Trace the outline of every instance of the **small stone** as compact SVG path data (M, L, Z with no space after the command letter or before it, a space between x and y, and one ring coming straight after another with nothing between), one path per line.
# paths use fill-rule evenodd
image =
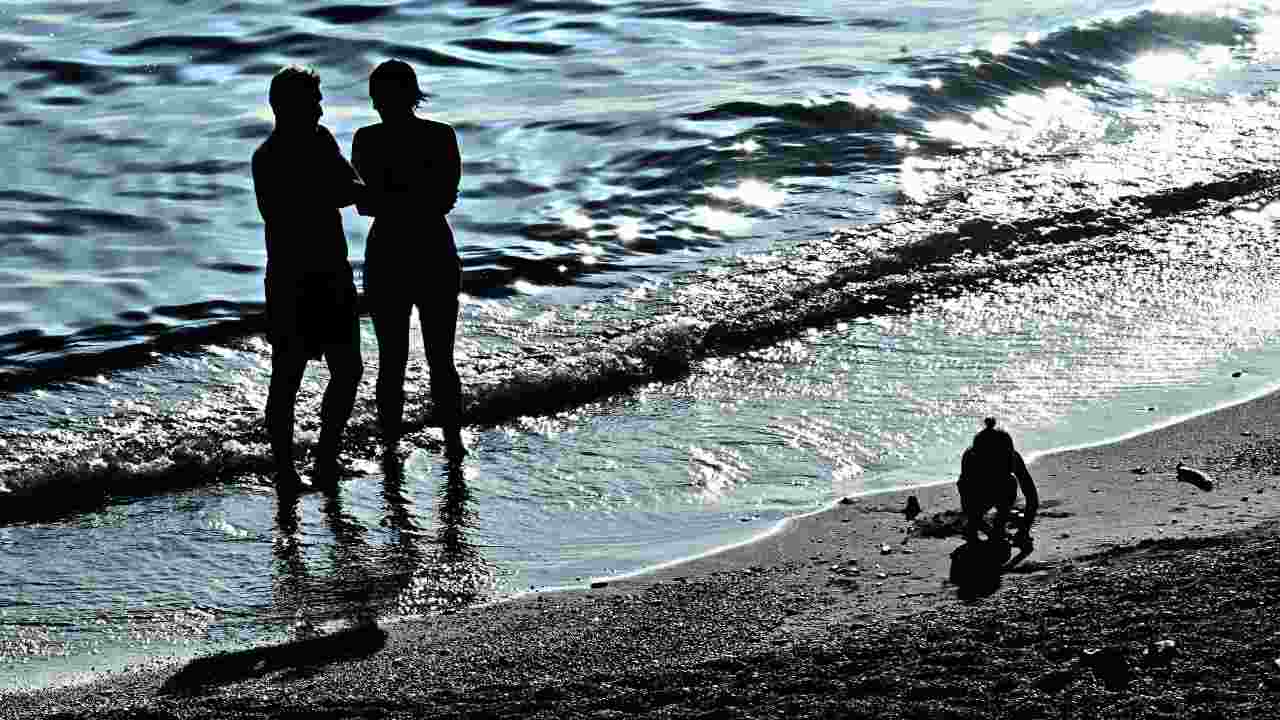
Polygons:
M610 584L606 581L595 581L590 584L590 589L598 589L607 587Z
M1177 479L1182 482L1186 482L1206 492L1214 490L1214 481L1208 474L1201 470L1188 466L1180 461L1175 468Z
M1107 648L1087 649L1082 653L1081 660L1084 665L1092 670L1108 689L1115 691L1127 687L1131 678L1130 669L1122 648L1118 647L1105 647Z
M880 555L886 555L891 554L893 550L889 544L882 544L880 547Z
M845 505L852 504L854 501L854 499L848 496L843 496L839 501L839 503Z
M1176 641L1165 639L1151 643L1147 648L1144 653L1143 659L1145 664L1149 666L1163 666L1168 665L1175 656L1177 652Z
M1038 677L1033 684L1039 689L1046 692L1057 692L1063 689L1074 680L1076 674L1074 668L1067 667L1051 670Z
M903 513L907 520L914 520L915 517L921 513L921 507L916 496L913 495L908 497Z

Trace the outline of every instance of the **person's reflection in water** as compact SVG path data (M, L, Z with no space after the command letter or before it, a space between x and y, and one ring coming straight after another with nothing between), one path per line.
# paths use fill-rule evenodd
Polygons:
M366 541L368 530L357 518L344 511L341 492L337 491L325 492L323 508L326 523L333 534L334 542L329 549L330 562L332 570L332 598L334 614L348 619L356 625L376 624L377 612L375 605L385 583L391 579L369 569L377 553Z
M413 557L415 563L397 604L400 614L413 615L457 609L487 598L494 589L494 571L469 536L477 524L477 515L473 507L462 460L453 460L443 465L441 485L438 492L437 523L433 554ZM408 499L403 489L403 465L389 453L384 459L386 469L384 495L388 525L399 531L402 546L420 549L425 545L415 540L422 538L422 532L408 509ZM410 555L403 551L400 558L407 559Z
M389 559L393 566L392 571L396 576L404 579L397 601L396 613L408 614L403 606L403 589L412 586L412 579L417 569L428 562L426 549L427 537L416 518L412 495L406 487L402 460L392 453L385 453L382 460L384 475L382 492L384 516L384 523L393 534L394 551Z
M292 619L291 633L297 640L320 633L317 626L330 621L344 621L349 625L360 626L376 624L378 590L386 581L375 574L366 572L374 550L366 540L368 530L358 519L344 511L341 493L336 488L324 494L321 508L325 522L333 536L333 543L328 545L329 573L317 573L308 561L301 525L301 493L291 488L277 487L277 537L274 547L276 567L273 597L276 609Z
M303 552L303 542L300 524L299 492L295 486L277 485L277 510L276 514L277 536L273 545L273 553L276 565L273 587L273 604L279 612L292 618L291 634L295 640L314 635L316 631L305 598L310 594L308 590L311 580Z
M477 559L479 555L478 551L469 541L466 533L476 525L476 514L470 507L471 494L466 482L461 463L452 462L447 464L439 494L437 537L441 561L450 563L469 562Z
M462 463L450 462L443 467L437 510L438 523L434 538L419 524L401 460L389 453L383 460L384 480L382 491L384 518L382 522L389 535L382 544L369 541L373 531L345 509L341 490L326 492L321 503L324 522L334 538L328 549L330 570L321 574L308 564L301 529L301 501L299 493L286 487L278 489L275 606L293 620L293 634L300 638L317 634L316 625L337 620L356 625L374 624L379 614L423 615L459 608L487 598L494 588L494 571L468 536L477 522Z

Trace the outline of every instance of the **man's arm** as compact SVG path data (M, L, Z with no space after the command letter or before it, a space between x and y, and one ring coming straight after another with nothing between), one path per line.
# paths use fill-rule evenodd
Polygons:
M332 205L339 208L354 204L359 200L363 199L365 187L357 172L342 154L335 137L325 129L325 133L330 150L330 187L326 188Z
M271 205L271 194L264 160L260 150L254 153L251 164L252 170L252 177L257 205L261 216L267 223Z

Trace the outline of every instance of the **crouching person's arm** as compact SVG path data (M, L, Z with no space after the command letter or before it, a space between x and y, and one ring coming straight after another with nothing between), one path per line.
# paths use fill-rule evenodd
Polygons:
M1031 475L1020 453L1014 452L1014 473L1025 500L1024 515L1024 524L1018 535L1029 536L1031 526L1037 516L1039 505L1038 491Z

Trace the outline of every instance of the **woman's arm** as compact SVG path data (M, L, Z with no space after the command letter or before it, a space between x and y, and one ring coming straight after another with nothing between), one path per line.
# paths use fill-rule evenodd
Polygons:
M447 214L456 206L461 178L461 162L460 151L455 130L450 125L444 125L446 138L444 143L445 147L444 161L438 206L441 214Z

